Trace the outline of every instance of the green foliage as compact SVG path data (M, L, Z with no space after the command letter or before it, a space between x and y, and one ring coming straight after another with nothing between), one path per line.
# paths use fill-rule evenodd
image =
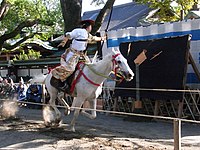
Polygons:
M160 9L158 13L159 18L158 22L161 22L176 21L181 19L181 10L185 10L184 11L186 15L190 9L191 9L193 4L194 4L194 0L137 0L135 1L144 4L149 4L150 7L154 9L160 8ZM173 6L172 3L173 2L177 4L177 6Z
M22 50L22 53L21 51L19 55L15 55L13 60L32 60L39 59L41 56L40 52L37 52L32 49L30 49L27 54L26 54L24 50Z
M39 59L41 57L40 52L37 52L32 49L31 48L28 52L27 57L28 55L28 59L33 59L31 60Z
M51 36L54 32L58 32L58 28L62 30L62 27L58 27L58 24L62 24L62 17L60 5L59 1L55 0L8 0L10 4L10 8L7 14L0 24L0 30L2 34L8 33L14 30L18 25L24 21L31 19L31 20L38 19L42 20L42 24L39 25L39 24L29 28L24 28L23 31L28 32L34 33L37 32L37 33L48 32L48 34L45 34L45 40L46 38ZM40 38L44 39L44 35L42 34L41 33L42 37ZM51 24L50 23L54 25L49 26L45 24ZM18 37L20 36L16 37L14 38L20 38Z

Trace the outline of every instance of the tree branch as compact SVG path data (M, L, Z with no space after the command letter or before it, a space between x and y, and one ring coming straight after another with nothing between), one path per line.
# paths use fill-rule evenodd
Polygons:
M11 32L7 34L5 34L1 36L0 37L0 41L5 41L14 37L18 35L19 33L20 35L21 30L26 27L32 27L34 25L39 23L41 21L37 19L35 20L29 20L22 22Z
M2 48L5 41L9 39L13 38L19 34L20 34L23 28L27 27L31 27L36 24L41 24L52 25L52 23L50 22L44 22L38 19L34 19L36 20L27 20L25 21L20 23L14 30L9 33L5 34L1 36L0 37L0 52Z
M27 36L23 37L23 39L19 40L19 41L12 45L6 44L3 45L4 48L8 50L11 50L15 48L28 39L33 37L36 33L32 33L34 34L31 34Z
M9 39L13 38L19 34L20 34L23 28L27 27L31 27L36 24L44 24L49 26L52 25L52 22L43 22L42 20L37 19L33 20L27 20L23 22L20 23L14 30L9 33L5 34L1 36L0 37L0 52L2 48L5 41Z

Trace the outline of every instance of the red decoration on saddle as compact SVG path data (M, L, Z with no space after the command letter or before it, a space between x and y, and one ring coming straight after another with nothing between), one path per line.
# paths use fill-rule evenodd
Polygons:
M81 75L83 75L83 76L87 81L96 86L100 86L102 84L99 84L95 83L88 78L83 72L81 67L79 66L84 65L84 62L79 62L77 65L78 71L79 69L79 73L76 78L77 79L74 79L71 86L70 93L73 93L75 88L75 86L78 80L80 79Z

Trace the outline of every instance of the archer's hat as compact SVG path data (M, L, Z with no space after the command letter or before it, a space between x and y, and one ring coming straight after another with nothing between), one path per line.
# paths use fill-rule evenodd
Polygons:
M92 25L92 27L95 23L95 21L93 20L87 19L89 20L83 20L81 21L81 25Z

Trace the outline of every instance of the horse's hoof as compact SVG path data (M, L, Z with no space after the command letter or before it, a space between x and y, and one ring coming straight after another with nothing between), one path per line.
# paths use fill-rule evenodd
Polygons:
M51 123L47 122L44 122L45 127L47 128L51 127Z
M74 132L75 132L75 128L74 127L70 127L69 131Z
M62 123L62 121L63 120L59 119L55 121L54 125L55 127L59 127Z
M55 123L51 126L55 128L56 128L60 126L60 124L59 123Z
M70 109L65 109L64 113L66 116L70 114Z

